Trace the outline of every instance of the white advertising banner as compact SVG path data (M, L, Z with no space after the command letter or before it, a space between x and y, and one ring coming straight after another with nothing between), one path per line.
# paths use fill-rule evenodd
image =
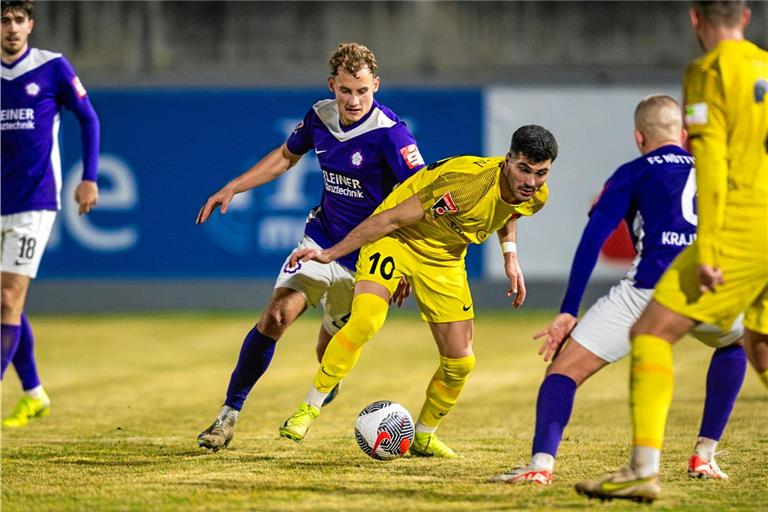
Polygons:
M569 273L571 260L587 220L588 209L601 190L603 183L621 164L640 156L633 138L633 113L638 102L645 96L656 93L668 94L680 101L679 85L664 84L657 86L500 87L487 89L485 96L485 155L504 155L508 150L514 129L527 124L540 124L555 134L559 148L559 154L549 179L550 197L544 209L532 217L521 219L518 225L518 248L525 277L529 279L566 279ZM505 279L499 244L491 241L484 245L484 277ZM627 269L627 262L617 262L601 257L593 275L603 277L618 277Z

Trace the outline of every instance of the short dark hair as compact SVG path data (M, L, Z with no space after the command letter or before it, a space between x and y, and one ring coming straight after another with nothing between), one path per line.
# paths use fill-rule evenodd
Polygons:
M0 14L4 14L9 11L17 11L22 10L26 12L28 18L33 19L34 4L33 0L3 0L1 9Z
M546 129L538 125L526 125L517 129L513 134L510 149L511 155L517 155L521 154L527 157L532 163L539 163L548 160L554 162L558 153L558 146L553 134Z
M705 21L709 23L720 24L731 27L738 24L746 5L745 0L694 0L692 3L694 8Z

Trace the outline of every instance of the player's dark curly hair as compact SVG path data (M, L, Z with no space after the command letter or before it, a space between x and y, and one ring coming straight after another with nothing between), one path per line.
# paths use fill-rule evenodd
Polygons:
M378 66L374 53L364 45L354 42L349 43L341 43L330 57L329 64L331 75L337 75L340 67L344 69L349 73L355 76L364 68L368 68L373 76L377 76Z
M34 2L33 0L3 0L1 9L0 14L4 14L9 11L15 11L22 10L26 12L27 16L31 19L33 18Z
M521 154L527 157L532 163L539 163L548 160L554 162L558 153L558 146L553 134L546 129L538 125L526 125L517 129L513 134L510 149L511 155L517 155Z
M692 3L693 7L703 19L710 23L722 24L728 26L734 26L738 24L746 5L745 0L694 0Z

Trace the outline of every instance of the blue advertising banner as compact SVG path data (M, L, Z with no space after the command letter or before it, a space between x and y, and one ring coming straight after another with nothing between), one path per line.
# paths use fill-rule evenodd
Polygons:
M79 128L72 114L62 115L63 206L40 270L40 278L189 278L226 277L273 278L302 235L306 213L318 203L322 190L322 174L313 151L305 155L298 164L276 181L237 196L226 216L217 213L203 226L194 225L197 212L209 196L283 142L314 102L330 96L325 90L185 90L166 89L160 90L96 90L89 93L101 120L100 204L89 216L78 216L72 197L82 171ZM397 89L378 92L377 99L397 112L410 125L426 162L457 154L482 154L483 144L483 110L481 89ZM470 250L467 265L470 276L482 276L482 251Z

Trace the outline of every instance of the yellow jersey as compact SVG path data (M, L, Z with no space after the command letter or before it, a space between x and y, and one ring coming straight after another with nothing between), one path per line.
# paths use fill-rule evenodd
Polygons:
M697 244L699 248L699 262L717 266L718 253L755 260L768 261L768 53L747 40L726 40L690 64L685 73L684 83L685 118L689 136L691 153L695 156L698 194L698 215Z
M542 208L549 196L546 183L527 201L511 205L502 199L499 179L505 179L502 170L505 157L493 157L461 156L441 160L422 169L397 187L382 203L374 213L390 209L417 193L424 212L424 217L416 223L401 228L388 235L398 239L423 256L439 260L463 258L469 243L480 244L502 227L514 216L531 216Z

